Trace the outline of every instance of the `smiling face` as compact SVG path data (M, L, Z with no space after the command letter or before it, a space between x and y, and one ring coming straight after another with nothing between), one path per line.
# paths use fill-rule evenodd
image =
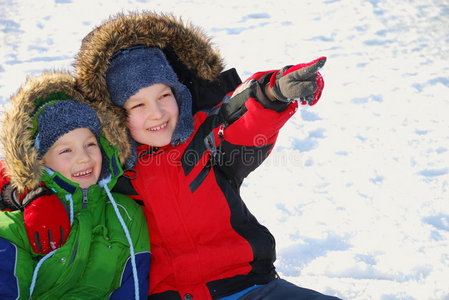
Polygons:
M59 173L68 179L79 184L81 188L87 188L97 183L101 173L102 165L102 154L96 137L88 128L79 128L69 132L58 139L43 156L43 161L45 166Z
M178 120L179 112L178 106L174 95L170 87L162 83L158 83L141 89L124 103L124 107L128 114L128 127L133 138L137 142L155 147L160 147L168 145L171 141Z

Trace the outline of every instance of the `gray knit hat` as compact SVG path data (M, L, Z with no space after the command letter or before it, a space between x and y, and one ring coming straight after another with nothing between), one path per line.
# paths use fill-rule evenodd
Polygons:
M51 146L63 135L73 130L80 128L89 128L95 136L99 138L101 129L100 122L96 114L92 108L86 104L71 100L52 100L38 107L33 116L34 145L40 157L44 156Z
M154 47L149 47L142 45L136 45L116 52L110 59L108 69L105 75L106 82L111 101L122 108L128 98L134 95L141 89L157 83L162 83L171 87L177 102L179 109L179 114L178 123L172 138L172 144L183 142L190 136L193 131L192 104L192 97L190 92L186 86L179 81L177 76L161 49Z

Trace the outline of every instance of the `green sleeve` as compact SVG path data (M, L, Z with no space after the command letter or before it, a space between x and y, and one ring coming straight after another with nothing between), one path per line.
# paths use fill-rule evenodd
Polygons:
M0 271L8 274L0 274L1 280L6 280L13 277L17 280L13 283L18 285L19 295L20 295L18 299L28 299L33 270L36 264L36 260L34 258L35 254L33 254L25 229L23 219L23 213L19 211L10 212L2 211L0 213L0 237L10 242L14 245L13 249L14 253L8 252L9 253L0 252ZM10 285L11 291L15 290L18 288ZM13 271L10 266L15 266Z

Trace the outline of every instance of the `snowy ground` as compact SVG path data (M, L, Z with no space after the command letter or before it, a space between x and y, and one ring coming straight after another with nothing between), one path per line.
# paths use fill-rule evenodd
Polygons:
M245 181L242 193L252 211L276 235L278 246L277 270L284 277L298 284L347 299L449 299L449 121L447 116L449 112L449 2L445 0L329 0L325 1L277 0L229 0L101 1L79 0L32 1L0 0L0 103L4 103L29 74L52 68L69 68L83 36L111 14L140 9L171 12L205 29L222 53L228 66L237 68L242 78L255 71L281 67L285 65L307 61L323 55L329 58L322 71L326 84L322 100L314 107L301 109L281 132L278 143L270 158Z

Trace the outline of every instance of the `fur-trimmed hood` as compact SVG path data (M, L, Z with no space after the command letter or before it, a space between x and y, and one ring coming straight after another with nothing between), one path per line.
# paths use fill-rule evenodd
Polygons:
M43 98L55 93L63 93L70 97L70 99L88 104L95 110L102 124L102 133L109 141L112 145L119 146L125 144L127 137L126 132L116 129L121 127L108 120L114 119L110 110L105 108L101 103L91 103L87 102L77 88L75 79L69 72L63 72L50 71L44 73L39 76L30 76L19 90L11 97L5 112L3 114L0 135L0 140L2 144L2 157L4 161L5 174L10 177L12 185L20 192L29 189L35 189L39 184L42 173L44 167L36 149L32 137L32 115L35 110L35 99ZM121 162L125 162L126 156L121 156Z
M157 47L163 50L174 70L182 83L189 87L189 82L193 76L205 81L215 81L223 70L223 61L217 50L213 48L209 38L203 33L201 29L190 24L186 24L182 20L171 15L157 14L152 12L134 13L125 14L122 13L112 17L101 25L95 28L83 39L81 47L75 61L75 68L80 87L85 96L96 101L110 101L105 78L105 74L109 65L109 61L113 54L120 50L135 45L145 45L149 47Z

